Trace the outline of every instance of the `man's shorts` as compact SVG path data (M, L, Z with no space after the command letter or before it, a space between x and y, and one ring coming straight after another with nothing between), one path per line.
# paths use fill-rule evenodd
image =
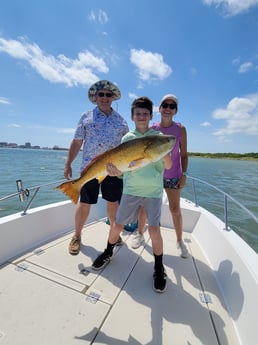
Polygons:
M179 178L164 178L163 181L163 188L168 189L179 189L178 184L180 180Z
M94 179L85 184L82 188L80 194L80 202L85 203L92 204L96 204L97 202L100 189L101 189L102 198L108 201L113 202L120 201L122 195L123 185L123 180L119 178L115 177L107 176L106 177L99 185L98 179Z
M117 213L116 218L116 223L123 224L136 223L138 219L138 214L141 206L144 206L147 215L148 221L149 226L160 226L161 209L162 203L162 198L153 198L141 197L124 194L123 193Z

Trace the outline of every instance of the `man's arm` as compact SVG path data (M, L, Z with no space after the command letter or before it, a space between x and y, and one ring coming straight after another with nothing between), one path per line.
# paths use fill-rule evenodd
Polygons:
M71 179L72 177L72 169L71 165L73 161L76 157L79 152L83 142L83 140L72 139L74 140L72 141L69 149L67 158L64 169L64 177L67 179Z

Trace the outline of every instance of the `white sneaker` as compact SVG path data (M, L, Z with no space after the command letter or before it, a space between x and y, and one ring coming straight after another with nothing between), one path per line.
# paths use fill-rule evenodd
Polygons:
M183 241L183 240L179 241L177 243L177 248L180 249L181 253L180 256L183 258L187 258L188 256L188 251L186 246Z
M142 235L137 232L134 234L133 234L131 247L134 249L137 249L138 248L145 243L144 235Z

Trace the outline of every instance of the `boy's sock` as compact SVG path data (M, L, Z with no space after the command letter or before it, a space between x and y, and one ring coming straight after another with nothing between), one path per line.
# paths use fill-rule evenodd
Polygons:
M116 244L111 244L109 241L107 244L106 252L109 256L110 254L110 258L113 254L113 250Z
M154 269L155 271L162 272L164 271L163 260L163 254L157 255L154 254L154 261L155 259Z

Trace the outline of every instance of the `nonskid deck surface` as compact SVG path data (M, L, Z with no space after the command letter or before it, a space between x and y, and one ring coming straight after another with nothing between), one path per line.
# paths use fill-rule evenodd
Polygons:
M136 250L131 249L131 234L125 231L122 235L125 245L116 248L111 263L102 271L96 272L91 269L91 264L98 254L105 248L109 227L103 220L85 227L82 236L81 253L72 257L68 252L68 244L73 234L67 235L36 250L2 267L0 271L0 344L11 345L45 345L102 344L119 345L124 344L181 345L216 344L225 345L238 344L231 321L224 305L213 275L200 249L191 234L184 234L185 242L191 254L188 259L182 259L176 247L176 239L174 230L162 228L162 233L164 244L164 262L168 278L167 291L162 294L156 293L152 287L153 261L152 249L148 233L145 232L146 245Z

